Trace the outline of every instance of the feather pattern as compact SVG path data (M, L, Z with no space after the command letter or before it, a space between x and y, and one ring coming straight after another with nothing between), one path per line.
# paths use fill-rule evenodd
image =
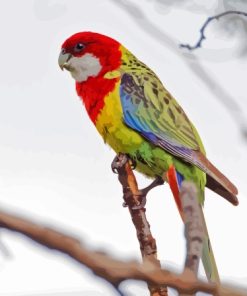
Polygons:
M137 76L133 73L124 73L121 79L120 94L124 117L124 121L128 126L137 131L144 137L155 145L160 147L177 157L181 158L182 160L198 167L213 179L226 193L226 199L236 206L239 203L236 197L237 189L205 156L205 152L200 139L194 127L187 117L182 109L177 103L173 97L168 93L154 73L142 71L142 74ZM224 197L224 194L220 194Z

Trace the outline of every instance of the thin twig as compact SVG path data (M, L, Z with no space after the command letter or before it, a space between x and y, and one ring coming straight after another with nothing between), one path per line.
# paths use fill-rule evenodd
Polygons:
M234 11L230 10L232 11L227 11L216 15L211 17L208 17L206 21L204 23L200 30L200 37L196 43L196 44L192 46L193 45L185 44L180 44L179 46L182 48L186 48L191 51L201 47L202 43L206 38L205 34L205 30L206 28L209 24L211 22L214 20L218 20L222 17L231 14L235 14L240 15L247 16L247 14L246 12L238 11Z
M247 296L247 290L243 289L238 289L232 286L218 286L214 284L198 280L185 274L180 275L167 270L161 269L151 262L146 260L144 264L140 264L134 261L124 262L115 259L101 252L94 252L86 249L80 241L70 236L58 231L37 224L30 221L5 212L0 211L0 227L23 234L40 244L50 249L59 251L67 255L72 258L77 262L87 267L92 270L94 274L101 277L113 285L118 285L123 281L128 279L145 281L146 282L155 285L165 285L175 289L179 292L182 293L192 294L198 291L200 291L217 296Z

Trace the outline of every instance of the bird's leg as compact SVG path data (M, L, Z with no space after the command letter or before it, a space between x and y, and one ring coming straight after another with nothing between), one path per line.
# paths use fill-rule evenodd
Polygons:
M122 167L128 162L129 162L132 170L134 170L136 167L136 161L127 155L128 154L119 153L114 159L111 164L111 168L113 172L113 173L118 174L118 169Z
M130 206L131 203L131 209L136 210L140 209L145 207L146 202L146 198L149 191L154 188L164 183L164 181L161 177L157 177L150 185L141 190L138 189L138 187L135 176L134 175L133 170L136 166L136 162L131 159L128 155L120 153L114 159L111 165L112 171L120 175L122 173L127 174L128 186L124 187L124 198L125 202L123 204L124 207Z
M139 197L141 193L138 188L137 182L133 172L133 166L135 166L135 162L133 162L128 155L121 153L119 153L114 159L111 165L112 170L113 172L118 174L120 179L122 175L127 180L127 184L126 181L123 187L124 198L125 202L124 202L123 206L131 206L140 205Z
M147 195L149 192L151 190L156 187L164 184L164 181L162 177L157 176L153 182L148 186L140 190L140 193L139 198L140 204L136 206L132 207L132 209L139 209L144 207L146 203Z
M122 166L123 168L128 161L128 158L126 154L118 153L120 154L116 155L111 164L111 168L113 172L113 173L118 174L118 170L121 169Z

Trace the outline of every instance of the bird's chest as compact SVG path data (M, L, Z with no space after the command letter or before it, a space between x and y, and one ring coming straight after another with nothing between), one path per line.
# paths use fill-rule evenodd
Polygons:
M95 123L97 129L103 138L105 143L109 145L117 152L130 153L133 151L137 150L140 145L143 141L143 138L135 131L130 128L124 123L122 106L121 103L119 88L119 83L117 83L113 91L112 91L105 97L104 101L104 105L99 114Z

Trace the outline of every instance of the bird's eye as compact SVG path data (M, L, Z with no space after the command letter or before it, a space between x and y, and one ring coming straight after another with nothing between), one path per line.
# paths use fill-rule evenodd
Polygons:
M83 48L84 49L85 46L83 45L85 44L79 43L77 45L76 43L75 50L76 52L80 52Z

